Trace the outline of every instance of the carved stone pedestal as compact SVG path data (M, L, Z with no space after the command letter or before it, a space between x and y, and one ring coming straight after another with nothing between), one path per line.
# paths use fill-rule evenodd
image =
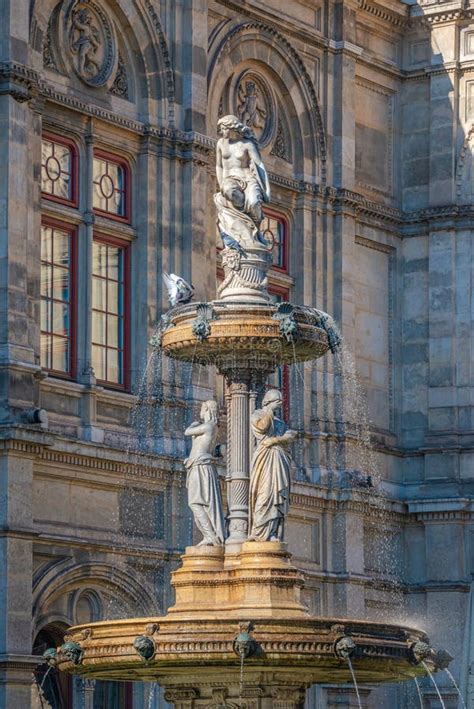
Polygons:
M301 591L304 584L304 576L292 565L286 544L278 542L245 542L239 553L224 557L223 547L188 547L182 558L182 566L172 573L172 583L176 593L176 604L168 610L168 618L198 619L215 618L217 611L220 617L236 619L236 629L238 620L249 620L257 616L261 618L288 618L292 617L307 618L309 613L301 601Z

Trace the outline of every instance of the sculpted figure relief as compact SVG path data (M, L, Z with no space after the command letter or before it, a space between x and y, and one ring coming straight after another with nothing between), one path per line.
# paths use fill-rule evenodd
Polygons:
M198 545L207 545L216 546L224 544L224 519L222 501L217 471L213 458L215 449L218 425L218 407L215 401L211 400L203 403L201 408L200 421L193 422L185 431L185 436L192 437L192 448L189 456L184 462L187 472L186 484L188 492L188 503L192 511L196 525L204 537Z
M86 9L80 9L74 13L72 18L71 39L71 51L77 55L78 69L79 74L85 77L92 77L98 74L100 70L100 66L95 56L100 46L100 36L98 30L93 24L93 19L91 13Z
M219 191L214 197L217 208L219 229L225 246L231 248L251 246L258 242L267 245L259 230L263 217L262 205L270 200L270 187L268 175L263 164L256 139L251 129L243 124L236 116L229 115L218 119L218 130L221 136L217 144L216 169Z
M257 131L263 131L267 117L267 111L265 107L260 104L260 98L256 82L248 79L245 83L245 87L239 86L239 98L240 102L237 108L241 122Z
M287 429L286 424L275 415L282 405L282 395L277 389L270 389L264 396L261 409L255 411L251 418L251 429L258 443L252 460L250 478L249 515L249 541L284 541L285 521L288 513L289 505L292 459L286 448L297 435L296 431Z

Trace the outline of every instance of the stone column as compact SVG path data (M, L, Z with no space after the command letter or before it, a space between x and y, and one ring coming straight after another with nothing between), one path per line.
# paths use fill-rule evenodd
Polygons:
M238 552L242 543L246 541L248 536L249 487L251 457L254 449L253 438L250 431L250 417L257 404L258 395L262 391L268 372L263 370L257 370L249 364L248 368L238 367L231 369L221 370L226 378L227 391L226 395L227 415L227 479L228 517L228 537L226 541L226 550L231 553Z
M228 495L228 529L229 535L226 541L226 547L231 551L237 551L241 544L248 538L248 511L250 451L250 427L249 414L250 392L250 377L247 372L227 382L229 395L228 402L228 446L229 454L227 475Z

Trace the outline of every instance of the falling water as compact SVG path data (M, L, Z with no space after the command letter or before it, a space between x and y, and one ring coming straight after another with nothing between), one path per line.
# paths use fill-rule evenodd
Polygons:
M241 653L240 660L241 658L240 667L240 674L239 695L239 703L241 707L242 705L242 698L244 683L244 660L245 658L243 653Z
M466 705L463 697L458 686L454 677L448 668L445 668L445 671L448 676L458 695L462 705L463 709L466 709Z
M446 709L443 699L437 685L433 676L429 668L425 662L426 661L422 661L422 665L429 676L434 686L438 696L442 709Z
M41 685L38 682L38 680L35 672L33 672L33 675L37 690L40 703L42 709L44 709L44 706L42 692L42 688L44 680L48 673L51 668L52 667L50 667L43 678Z
M153 709L153 707L156 691L158 684L157 682L153 682L150 688L150 691L148 705L148 709Z
M45 681L49 674L53 668L53 665L50 665L44 675L40 685L39 686L39 687L40 697L41 695Z
M355 688L359 709L362 709L362 706L360 697L357 683L351 660L350 656L348 656L347 659L352 677L354 686Z
M415 676L414 680L416 687L420 703L420 708L423 709L424 709L424 704L422 695L419 683L417 678Z

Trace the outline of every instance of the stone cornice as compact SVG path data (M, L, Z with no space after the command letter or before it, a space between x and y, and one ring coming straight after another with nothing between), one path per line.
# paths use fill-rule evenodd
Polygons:
M359 5L359 9L367 14L393 26L402 29L405 27L409 19L409 7L400 3L396 9L391 9L379 2L375 2L374 0L360 0Z
M16 100L21 103L31 100L36 92L39 82L39 77L38 73L26 65L12 61L0 62L0 95L10 95Z
M464 7L459 0L452 2L423 2L411 6L410 13L410 25L422 24L428 27L434 25L453 23L457 23L472 19L474 13L473 9Z

